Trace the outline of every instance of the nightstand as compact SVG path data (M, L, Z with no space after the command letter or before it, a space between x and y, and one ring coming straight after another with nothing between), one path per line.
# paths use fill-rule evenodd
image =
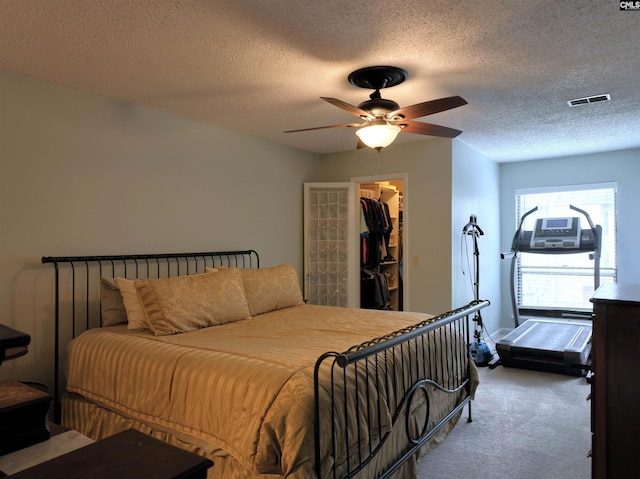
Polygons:
M55 479L59 478L72 479L104 479L108 478L127 479L153 478L158 479L206 479L207 471L213 464L211 460L183 450L141 433L132 428L40 464L12 475L10 479Z
M14 359L28 353L28 346L30 343L30 336L26 334L8 327L4 325L0 324L0 364L7 359Z
M11 380L2 380L0 384L0 456L45 441L49 438L48 421L47 416L51 399L51 396L47 393L23 383Z

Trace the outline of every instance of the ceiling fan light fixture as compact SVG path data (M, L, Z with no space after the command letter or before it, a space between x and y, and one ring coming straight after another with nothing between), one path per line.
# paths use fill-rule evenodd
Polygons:
M381 98L380 89L388 88L402 83L408 76L406 71L397 67L379 66L375 67L366 67L351 73L348 78L350 83L358 87L376 90L369 95L369 99L355 106L336 98L326 97L319 97L323 100L357 117L366 123L352 123L323 126L286 131L286 133L333 128L349 127L354 128L359 140L357 144L358 149L368 147L379 151L394 142L399 132L403 130L409 133L448 138L456 138L462 131L434 124L412 121L414 119L459 107L468 103L458 95L419 103L401 108L395 101Z
M380 149L389 146L396 138L401 129L399 126L393 125L383 120L373 120L366 126L357 129L355 132L361 141L367 146L374 149Z

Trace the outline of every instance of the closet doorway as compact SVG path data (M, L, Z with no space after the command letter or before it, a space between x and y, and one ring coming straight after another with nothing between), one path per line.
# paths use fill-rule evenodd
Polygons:
M407 240L407 173L350 178L357 188L360 205L359 210L361 224L359 233L360 307L370 309L386 309L398 311L408 310L407 266L404 259L408 257Z
M381 272L391 285L389 289L389 308L382 309L409 310L407 263L402 258L408 258L408 203L407 174L403 173L382 176L352 178L350 182L328 183L304 183L304 296L307 303L338 306L362 307L361 294L362 256L361 252L362 214L360 199L360 189L379 189L390 203L389 212L393 226L389 236L389 249L384 242L385 254L381 257L393 257L379 266Z

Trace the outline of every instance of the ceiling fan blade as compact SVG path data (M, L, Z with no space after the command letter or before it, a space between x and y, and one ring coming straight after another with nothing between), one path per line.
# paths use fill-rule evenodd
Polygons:
M438 125L411 121L406 122L401 122L396 124L401 127L403 132L406 132L439 137L454 138L463 132L462 131Z
M341 124L325 126L318 127L314 127L302 129L290 130L283 132L286 133L299 132L315 130L324 129L334 128L345 127L358 127L364 125L360 123L349 123L347 124Z
M325 97L320 97L321 99L350 113L355 116L360 118L364 120L372 120L376 117L368 112L350 104L343 101L335 98Z
M459 96L453 96L425 102L401 108L387 114L387 118L392 119L401 116L399 119L404 119L409 120L448 110L454 108L467 104L467 101Z

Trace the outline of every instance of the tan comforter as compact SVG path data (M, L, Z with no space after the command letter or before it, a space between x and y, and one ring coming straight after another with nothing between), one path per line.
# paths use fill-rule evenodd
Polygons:
M209 456L228 454L253 473L272 473L294 478L314 477L313 394L313 367L317 358L326 351L342 351L353 345L427 319L428 315L302 305L256 316L250 319L176 335L156 337L147 332L132 332L121 326L89 330L72 342L69 349L67 389L119 414L171 433L187 442L198 446ZM382 418L379 427L388 428L387 418Z

